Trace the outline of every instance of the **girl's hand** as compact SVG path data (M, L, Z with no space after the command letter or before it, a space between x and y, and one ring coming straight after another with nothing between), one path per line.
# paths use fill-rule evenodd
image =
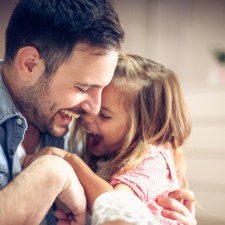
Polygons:
M47 154L56 155L62 158L64 158L67 153L66 151L55 147L46 147L42 149L42 150L35 154L29 155L26 156L23 163L22 167L23 169L27 167L29 165L36 159L42 156Z
M187 225L197 225L197 222L195 218L195 198L193 192L192 192L188 190L180 189L170 193L168 197L162 197L158 198L157 202L164 208L162 212L163 216L171 219L180 221L182 224Z
M30 154L32 155L27 155L24 159L22 166L22 169L24 169L32 163L30 162L32 162L37 158L36 154Z

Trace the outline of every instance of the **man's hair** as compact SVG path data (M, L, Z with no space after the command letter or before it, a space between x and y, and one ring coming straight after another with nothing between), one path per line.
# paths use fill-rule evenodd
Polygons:
M6 32L6 42L5 61L8 63L12 63L19 49L26 46L33 46L38 50L41 57L44 61L46 66L46 73L50 74L56 71L58 67L70 57L75 45L78 43L84 43L91 47L99 47L103 49L112 49L119 50L120 46L120 41L124 38L124 33L119 22L118 16L113 9L110 3L104 0L20 0L12 14Z

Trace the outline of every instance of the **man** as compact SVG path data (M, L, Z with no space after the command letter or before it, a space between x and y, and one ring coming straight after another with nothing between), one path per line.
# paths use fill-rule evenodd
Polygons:
M100 106L101 91L111 80L117 61L118 51L120 47L120 41L124 36L116 14L109 3L99 0L94 1L86 0L79 1L53 0L21 0L16 7L10 19L6 34L6 46L4 62L2 66L0 81L1 88L0 129L1 140L0 153L0 210L1 224L39 224L57 196L73 211L78 221L83 222L86 207L82 191L70 167L63 161L50 157L45 158L28 168L22 174L19 158L23 151L27 154L31 154L47 145L63 147L64 143L63 137L66 133L72 117L76 117L85 112L98 113ZM72 192L71 196L66 198L58 194L69 188Z
M0 82L0 94L1 98L0 111L0 214L1 224L33 225L40 224L45 215L57 197L71 210L78 224L83 224L85 220L85 212L86 204L84 192L71 167L63 160L53 156L46 156L39 159L21 173L21 162L24 154L32 154L46 146L64 147L64 136L73 117L77 117L86 112L97 114L99 110L102 90L111 80L117 61L118 52L120 48L120 42L124 35L117 16L110 4L102 0L21 0L14 10L9 22L6 32L6 47L4 60L1 71ZM55 224L57 220L49 214L45 223L50 224ZM176 208L171 208L171 198L169 203L163 205L178 212Z

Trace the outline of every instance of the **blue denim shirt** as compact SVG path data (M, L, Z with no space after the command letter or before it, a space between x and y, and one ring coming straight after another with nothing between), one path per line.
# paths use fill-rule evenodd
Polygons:
M21 171L21 167L19 158L17 154L17 149L19 145L22 141L25 133L27 129L27 123L25 118L21 114L16 107L6 87L2 78L0 73L0 190L16 177ZM64 146L64 138L56 138L46 134L42 134L40 145L42 149L44 146L53 146L61 148L65 147ZM47 217L48 225L56 224L56 219L49 213ZM50 208L50 212L53 210Z

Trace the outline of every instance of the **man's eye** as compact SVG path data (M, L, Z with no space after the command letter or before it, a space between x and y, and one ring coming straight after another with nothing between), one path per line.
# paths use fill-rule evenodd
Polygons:
M88 89L85 89L80 87L76 87L80 92L84 93L88 91Z

